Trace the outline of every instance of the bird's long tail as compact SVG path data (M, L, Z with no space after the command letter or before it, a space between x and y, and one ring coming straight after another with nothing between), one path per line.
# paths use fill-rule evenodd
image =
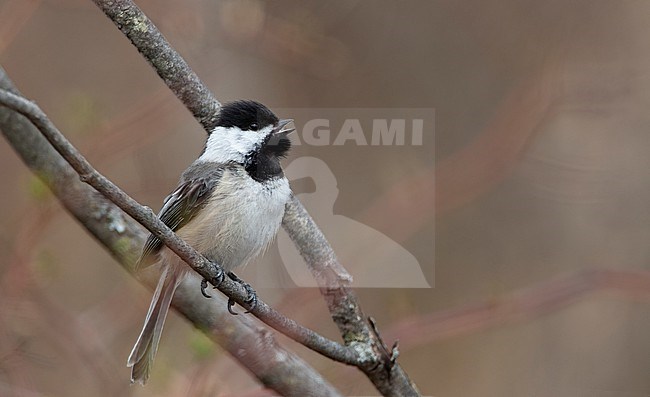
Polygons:
M161 275L150 305L143 328L135 344L127 361L127 366L132 368L131 377L131 383L137 382L144 385L148 379L157 350L165 320L175 291L182 280L184 273L177 269L174 265L164 264L165 267Z

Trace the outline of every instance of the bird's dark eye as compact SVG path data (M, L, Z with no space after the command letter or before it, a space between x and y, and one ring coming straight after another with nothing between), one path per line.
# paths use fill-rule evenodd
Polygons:
M259 127L257 123L252 123L249 127L249 129L253 131L257 131Z

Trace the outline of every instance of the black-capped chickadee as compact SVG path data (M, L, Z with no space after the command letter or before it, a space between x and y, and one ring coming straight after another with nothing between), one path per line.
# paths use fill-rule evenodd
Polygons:
M202 153L182 175L178 186L164 201L159 218L196 250L228 272L238 266L244 265L264 250L274 238L280 226L291 191L280 164L280 159L285 156L290 148L290 141L287 136L293 129L284 128L293 120L280 120L265 106L255 101L236 101L223 106L218 117L217 126L211 131ZM126 363L132 368L131 381L143 384L147 381L160 339L163 326L176 288L191 269L156 237L151 234L145 244L137 266L141 267L160 262L163 269L141 332Z

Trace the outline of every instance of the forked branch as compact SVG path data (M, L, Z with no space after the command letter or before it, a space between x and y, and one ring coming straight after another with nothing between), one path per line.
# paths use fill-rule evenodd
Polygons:
M333 319L340 331L346 344L357 352L359 356L364 358L357 365L368 377L384 396L416 396L420 393L397 362L392 362L392 358L384 353L382 347L386 345L377 336L360 307L357 297L349 287L351 278L338 261L331 247L316 224L299 201L294 197L287 205L283 226L297 247L318 282ZM189 68L184 60L169 44L157 28L135 4L132 0L92 0L103 11L128 38L175 94L192 113L208 132L214 125L208 120L214 120L219 106L219 102ZM212 116L204 114L202 109L208 109L214 112ZM189 75L190 87L185 85Z

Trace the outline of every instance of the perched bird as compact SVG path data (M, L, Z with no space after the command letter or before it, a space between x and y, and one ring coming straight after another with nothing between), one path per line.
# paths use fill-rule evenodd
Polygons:
M166 198L158 217L191 246L210 260L218 264L235 280L232 269L245 264L265 250L276 234L283 218L286 203L292 194L279 161L286 155L291 145L287 135L295 129L285 128L293 120L280 120L265 106L255 101L237 101L222 106L216 126L209 135L202 153L183 173L176 189ZM161 263L162 272L146 317L143 328L127 361L127 366L132 368L131 381L145 384L149 376L167 314L176 288L192 269L151 234L145 244L137 266L141 268L156 263Z

